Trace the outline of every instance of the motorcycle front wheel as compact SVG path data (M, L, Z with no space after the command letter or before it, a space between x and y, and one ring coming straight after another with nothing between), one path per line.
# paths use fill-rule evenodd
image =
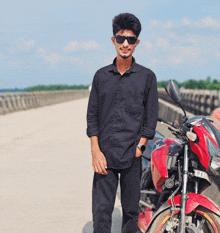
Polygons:
M202 207L197 207L196 209L189 214L186 215L185 228L185 233L220 233L220 217L215 214L207 209ZM179 217L180 212L176 211L174 215L172 215L170 209L161 213L155 220L152 225L150 229L147 233L178 233Z

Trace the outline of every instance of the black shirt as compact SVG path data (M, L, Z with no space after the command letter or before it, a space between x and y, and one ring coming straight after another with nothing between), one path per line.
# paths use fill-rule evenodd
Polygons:
M158 102L157 83L155 74L149 69L135 63L135 59L133 58L131 67L122 76L115 66L116 62L116 58L112 64L98 70L95 75L93 80L92 87L89 99L87 114L87 133L88 137L94 136L98 136L99 145L101 150L107 159L107 168L122 169L127 168L132 165L136 151L136 147L141 137L145 137L151 140L154 136L158 115Z

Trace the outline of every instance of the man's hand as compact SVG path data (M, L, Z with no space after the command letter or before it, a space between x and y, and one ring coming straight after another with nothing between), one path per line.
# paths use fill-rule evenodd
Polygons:
M140 157L142 155L142 151L137 147L136 148L136 152L135 157Z
M101 151L98 142L98 137L96 136L92 136L90 137L91 141L91 146L92 160L92 164L94 172L104 175L108 174L107 173L106 168L107 170L107 163L106 159L104 155Z
M92 150L92 163L93 169L95 172L103 175L107 175L107 170L106 172L107 166L107 162L105 157L103 153L99 150Z

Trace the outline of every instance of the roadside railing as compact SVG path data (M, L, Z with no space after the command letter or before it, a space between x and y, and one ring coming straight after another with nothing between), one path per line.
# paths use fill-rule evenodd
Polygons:
M46 91L24 92L14 92L4 93L0 95L0 115L22 110L26 110L39 107L60 103L76 99L88 97L90 92L89 90L64 90L58 91ZM183 102L184 107L188 115L210 115L212 111L216 108L220 106L220 91L196 90L181 90ZM163 88L158 88L159 98L160 96L159 103L159 116L165 118L169 121L173 121L175 119L182 119L183 113L180 108L175 106L173 100L171 99Z
M218 107L220 107L220 91L212 90L197 90L181 89L182 101L183 106L185 110L195 115L210 115L212 111ZM163 88L158 88L159 97L163 100L172 104L174 104L173 100L171 99Z
M28 110L28 109L40 107L55 104L64 102L81 98L84 98L89 96L89 90L63 90L61 91L46 91L24 92L14 92L4 93L0 95L0 115L22 110Z

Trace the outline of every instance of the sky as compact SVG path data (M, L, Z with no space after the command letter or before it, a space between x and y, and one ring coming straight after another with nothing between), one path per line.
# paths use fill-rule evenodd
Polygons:
M1 0L0 9L0 88L24 88L38 85L69 84L67 85L91 84L95 73L99 68L111 64L116 55L115 49L111 41L112 31L112 18L120 13L131 13L138 17L143 27L139 37L140 41L133 55L138 63L151 69L156 75L158 81L173 79L182 82L189 79L204 80L209 76L213 79L220 80L220 1L216 0L129 0L77 0L9 0L5 1Z

